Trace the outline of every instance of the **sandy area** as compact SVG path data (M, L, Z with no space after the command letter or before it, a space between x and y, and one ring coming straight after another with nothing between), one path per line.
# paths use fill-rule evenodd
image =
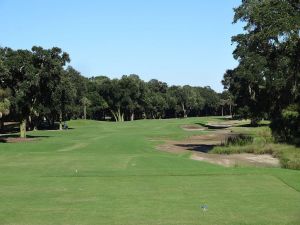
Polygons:
M180 141L176 141L166 140L164 144L157 146L157 149L169 152L178 154L183 153L192 152L191 159L195 160L204 161L220 165L227 166L235 166L239 165L250 166L275 167L280 166L279 160L270 155L241 154L233 154L229 155L213 154L207 153L215 146L220 145L225 142L228 137L238 135L234 133L229 129L223 129L219 130L211 130L208 134L200 135L195 135L188 138Z

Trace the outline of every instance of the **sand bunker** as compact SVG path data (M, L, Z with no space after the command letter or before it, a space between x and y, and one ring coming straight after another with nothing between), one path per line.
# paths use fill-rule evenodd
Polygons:
M204 161L216 164L228 167L231 166L245 166L266 167L279 167L280 165L279 160L275 158L271 155L265 155L243 154L220 155L216 154L211 154L196 152L195 152L191 155L191 159L202 161Z
M158 146L157 149L169 152L178 154L183 153L192 152L191 159L195 160L204 161L224 166L234 166L238 165L251 166L274 167L280 166L279 160L270 155L241 154L224 155L216 154L209 154L208 152L213 149L214 146L218 146L225 142L228 137L234 136L239 134L232 133L229 129L222 129L224 130L211 131L209 134L192 136L184 140L180 141L174 141L168 140L163 144Z

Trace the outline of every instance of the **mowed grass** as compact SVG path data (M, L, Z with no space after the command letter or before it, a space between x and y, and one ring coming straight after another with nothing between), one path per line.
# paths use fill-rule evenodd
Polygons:
M180 126L184 124L205 123L216 118L185 119L142 121L119 123L87 121L71 121L68 126L74 128L67 131L45 131L31 132L30 135L41 136L36 141L24 143L0 144L0 224L11 225L52 225L89 225L93 224L150 225L168 224L172 225L207 224L222 224L235 225L257 224L300 225L300 171L275 168L226 168L208 163L190 160L188 154L178 155L157 151L154 147L165 139L180 139L193 134L202 134L198 131L192 132L183 131ZM205 212L201 209L201 205L207 205L209 209Z

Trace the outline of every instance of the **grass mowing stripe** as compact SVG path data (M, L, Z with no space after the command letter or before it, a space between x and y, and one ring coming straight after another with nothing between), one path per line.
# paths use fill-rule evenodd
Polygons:
M300 194L289 186L298 187L300 171L285 170L278 168L262 168L240 167L228 168L198 161L189 160L187 155L175 155L155 150L156 143L150 142L148 138L183 139L192 134L181 129L182 125L208 122L212 118L190 118L179 120L148 120L125 123L98 122L92 121L71 121L68 125L74 129L64 132L30 132L30 135L50 136L31 143L0 144L0 225L69 225L73 224L88 225L98 224L131 225L145 224L150 225L187 225L198 224L235 225L245 224L250 225L300 225ZM87 143L87 146L67 152L57 152L57 150L71 147L79 143ZM209 206L206 213L201 208L204 204ZM216 122L219 118L213 118Z

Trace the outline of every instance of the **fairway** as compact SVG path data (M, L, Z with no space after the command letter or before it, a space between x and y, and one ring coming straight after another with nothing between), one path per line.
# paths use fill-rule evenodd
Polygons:
M183 125L207 122L208 118L192 118L194 119L149 120L120 123L85 121L72 121L68 124L72 129L65 131L37 131L28 134L39 137L33 142L0 144L0 225L20 225L99 224L141 225L174 224L257 224L300 225L300 171L286 170L278 168L258 168L234 167L228 168L190 159L188 154L174 154L158 151L155 147L162 142L153 140L162 139L182 139L190 135L199 134L203 131L187 132L180 128ZM201 210L203 205L209 206L207 211Z

